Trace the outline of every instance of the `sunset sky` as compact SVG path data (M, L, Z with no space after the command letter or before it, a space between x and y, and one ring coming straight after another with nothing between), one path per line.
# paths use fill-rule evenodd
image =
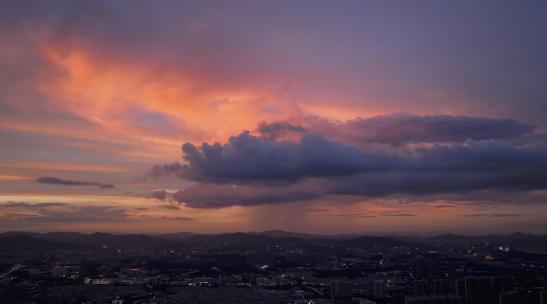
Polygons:
M535 1L30 1L0 1L0 230L156 233L186 231L205 233L278 229L310 233L429 234L448 232L475 234L521 232L547 233L547 3Z

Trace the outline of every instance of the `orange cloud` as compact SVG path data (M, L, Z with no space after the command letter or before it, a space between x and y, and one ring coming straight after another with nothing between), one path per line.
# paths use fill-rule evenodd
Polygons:
M253 129L260 122L287 118L298 111L295 105L279 101L263 92L256 91L251 88L242 89L224 88L200 79L195 79L179 70L173 71L145 66L135 62L118 62L96 54L91 54L83 50L71 50L63 53L53 48L47 48L45 52L47 57L56 67L65 72L64 76L44 80L40 88L54 104L102 127L109 132L116 132L134 140L166 144L179 144L184 141L202 140L206 139L223 140L229 135L245 129ZM165 134L138 127L139 121L132 121L126 114L131 111L158 113L171 121L173 132Z

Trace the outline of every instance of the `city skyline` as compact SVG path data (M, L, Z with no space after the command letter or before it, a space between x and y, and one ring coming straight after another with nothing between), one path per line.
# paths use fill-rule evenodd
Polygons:
M531 1L437 2L298 1L250 2L91 1L5 1L0 3L0 231L61 231L159 234L184 231L203 233L280 230L317 234L370 234L431 235L449 233L479 235L521 232L547 235L547 31L546 4Z

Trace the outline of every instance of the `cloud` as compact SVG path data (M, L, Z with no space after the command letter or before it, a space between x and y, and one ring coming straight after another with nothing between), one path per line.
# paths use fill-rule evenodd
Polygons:
M266 123L263 122L258 126L257 130L260 134L261 137L269 139L279 139L285 136L293 134L301 134L306 131L304 127L286 122L274 122Z
M414 115L405 113L379 116L364 119L360 118L340 124L337 131L354 143L382 143L396 145L411 143L439 143L464 142L469 139L474 140L503 139L517 137L534 132L535 126L510 119L440 115Z
M146 173L146 177L154 177L170 175L178 175L182 174L182 171L185 170L185 166L178 163L173 163L171 164L155 165L150 171ZM153 198L158 198L162 199L161 197L166 195L166 191L159 190L154 192L150 194Z
M361 193L369 195L376 195L401 192L414 194L487 189L513 190L544 189L547 185L547 150L540 148L530 148L515 146L509 143L491 140L476 141L470 140L460 144L420 147L403 154L387 153L368 153L355 147L328 140L317 135L305 135L300 142L272 141L253 136L246 132L231 138L227 144L203 144L200 149L190 143L183 146L184 155L187 165L174 165L166 167L175 169L169 172L177 172L183 177L201 181L221 182L234 181L261 181L278 180L292 182L307 178L329 178L333 186L338 186L342 193L346 183L347 193Z
M11 201L0 204L0 228L5 229L13 229L13 227L30 227L34 228L39 227L51 227L51 225L64 224L106 224L117 223L121 224L126 223L168 221L191 221L192 217L180 216L173 214L170 216L139 214L142 211L152 210L149 208L126 208L113 205L85 205L56 202L33 203ZM176 204L159 206L174 211L180 209Z
M350 214L336 214L330 215L336 217L353 218L375 218L376 216L377 215L359 213L354 213Z
M450 204L436 204L431 207L436 208L442 209L446 208L452 208L456 207L456 205Z
M468 214L462 215L465 217L485 217L489 216L489 214L479 213L476 213L472 214Z
M177 216L173 217L169 217L165 216L166 217L160 217L164 220L173 221L192 221L193 219L189 217Z
M496 217L500 218L507 217L520 217L523 215L519 214L492 214L480 213L477 213L473 214L466 214L462 216L467 217Z
M171 204L163 204L165 205L160 205L159 207L164 209L175 210L179 210L180 208L179 206Z
M380 215L384 216L399 217L414 217L418 215L411 213L410 213L392 212L385 212Z
M348 177L342 177L328 181L324 184L332 191L338 193L368 196L383 196L395 194L426 195L444 193L458 193L485 190L506 192L534 190L547 188L547 151L543 149L517 147L510 144L496 141L469 141L465 143L449 146L436 145L428 148L420 148L410 155L401 155L399 161L384 171L368 172Z
M84 223L107 222L113 222L122 220L126 220L130 217L126 209L112 206L69 206L63 205L63 208L58 209L44 208L36 208L37 204L27 204L19 206L24 210L35 211L35 213L14 213L16 212L7 213L0 218L6 224L9 222L19 224L40 224L63 223Z
M168 192L163 190L156 190L158 191L154 191L148 195L150 196L149 197L154 199L165 200L167 198L168 194Z
M67 203L55 202L38 203L22 202L8 201L8 202L1 204L0 203L0 208L8 208L29 209L44 209L54 207L63 207L68 205Z
M94 182L80 181L68 180L55 177L52 177L45 176L41 177L37 177L36 182L40 183L57 185L76 186L97 186L100 188L114 188L114 185L110 183L100 183Z
M230 138L227 144L222 145L218 143L211 145L205 143L199 148L189 143L182 145L183 157L187 164L178 166L172 165L167 168L177 170L184 177L196 180L218 182L267 180L288 181L296 181L308 177L331 177L353 175L361 172L378 170L397 160L389 155L369 155L355 147L330 140L315 134L304 134L300 141L296 142L286 141L275 141L254 136L247 132L243 132Z
M456 116L419 116L407 114L380 116L367 119L360 119L340 124L332 124L328 127L316 127L327 122L323 120L315 124L316 132L308 126L305 128L286 122L263 123L258 127L259 136L246 132L230 137L227 144L212 144L204 143L199 147L188 142L182 146L184 164L157 165L150 172L151 176L174 174L194 180L213 182L229 182L251 180L272 180L295 181L312 177L331 177L348 176L375 171L391 171L393 167L412 166L412 154L417 154L418 160L439 157L447 143L451 144L444 153L450 153L449 148L468 147L471 143L476 146L480 143L490 144L499 143L497 147L506 152L513 147L499 139L518 137L533 131L534 127L513 120ZM409 147L388 149L371 149L366 146L375 143L387 143L395 145L410 143L419 143L423 144L442 143L431 148L411 151ZM299 137L286 140L281 136L287 132L298 133ZM405 157L396 154L401 152L411 156ZM466 152L464 148L460 148L463 157ZM484 153L498 153L493 150ZM427 166L424 160L421 165Z
M279 2L267 6L250 3L221 4L165 2L155 3L139 2L138 6L130 10L122 4L110 1L41 3L37 1L8 1L0 6L1 26L14 37L43 34L50 40L67 48L89 49L124 60L128 57L139 63L153 63L191 71L195 78L210 78L211 82L217 81L220 87L235 83L248 83L248 87L272 87L271 83L280 83L278 90L287 91L287 95L303 100L334 100L350 109L364 105L375 110L386 107L392 110L413 108L438 110L458 106L484 111L509 113L516 108L534 117L545 116L543 77L545 63L543 59L547 44L541 39L545 34L543 15L545 4L503 5L493 9L487 3L477 4L472 12L446 3L405 5L406 18L395 18L401 5L355 2L343 7L325 3L310 12L308 3ZM505 50L499 53L493 45ZM85 20L97 20L93 25ZM445 17L447 11L451 12L450 18ZM505 20L515 20L511 25Z
M316 199L322 196L322 193L316 189L308 189L304 186L299 185L295 186L280 187L276 187L256 185L239 185L217 184L203 183L205 184L195 184L173 194L173 199L178 202L185 203L188 207L197 208L219 208L237 205L250 206L248 205L271 204L286 203Z
M487 197L496 197L503 193L520 193L523 198L533 191L547 188L547 150L540 146L519 146L499 140L470 140L460 143L420 145L394 149L370 151L330 139L317 134L304 133L299 141L278 140L254 136L248 132L230 138L227 144L204 144L199 147L188 143L183 145L183 157L187 163L154 167L153 174L175 174L181 177L199 182L173 195L176 201L183 202L192 207L205 208L215 208L236 205L274 204L324 198L330 196L352 201L355 197L370 198L398 195L423 197L434 196L438 199L448 196L460 195L464 197L481 191L483 201Z
M381 216L396 217L415 217L419 215L412 213L406 213L398 211L387 211L383 212L373 211L369 211L365 213L361 213L339 214L334 214L331 216L342 217L346 217L351 218L349 217L362 218L372 218Z
M256 131L263 137L273 139L283 138L282 135L293 134L292 139L304 133L315 133L332 140L361 147L369 148L374 145L389 145L397 147L403 147L410 144L435 144L463 143L468 140L508 140L515 143L526 144L545 141L540 134L535 132L538 126L521 122L513 119L482 117L442 115L420 115L408 113L397 113L399 114L380 115L367 118L358 118L346 121L333 121L312 115L308 115L282 122L263 123Z
M239 134L227 144L201 145L187 144L183 150L186 163L158 167L157 174L175 174L198 182L242 185L260 183L265 199L255 198L257 202L282 202L278 189L264 184L273 182L296 184L313 178L325 188L321 190L291 189L294 194L302 192L307 195L288 195L288 202L303 197L348 194L359 196L424 195L485 191L522 191L545 188L545 164L534 153L545 156L541 149L501 148L505 156L499 159L494 148L484 152L468 148L476 142L492 139L503 140L533 132L534 126L513 120L479 117L446 116L390 115L327 124L321 129L297 121L275 122L296 113L325 113L336 119L355 117L360 113L388 113L394 110L424 113L456 112L525 117L545 122L544 54L547 44L541 42L547 27L529 25L545 23L540 9L534 7L460 10L444 4L406 7L409 18L393 18L394 6L356 3L342 7L321 4L310 14L308 4L245 5L244 11L239 5L177 4L141 3L133 10L112 1L77 3L62 0L51 3L24 1L2 1L0 12L1 59L0 86L10 91L0 106L0 113L27 128L37 119L51 123L74 126L81 138L93 133L95 139L111 139L111 132L98 132L88 124L122 132L123 137L151 143L134 154L160 155L181 136L165 138L165 134L184 132L183 138L196 139L177 123L182 120L199 135L203 129L215 134L198 138L224 138L225 132L255 128L258 121L270 121L258 127L259 137ZM422 150L402 151L403 155L359 149L373 143L401 146L411 143L458 144L444 152L441 147L426 147ZM104 185L45 177L45 183L63 185ZM241 192L239 200L228 188L218 194L227 192L231 202L252 203L247 190ZM108 146L102 156L127 148ZM289 134L298 134L298 141L279 141ZM446 10L452 12L451 18L432 13ZM191 196L205 206L204 194ZM294 100L315 100L310 103L294 104ZM509 24L503 20L531 21ZM496 52L492 45L500 46L505 52ZM158 193L156 198L165 199L167 195ZM373 29L364 36L362 29ZM174 151L164 158L173 159Z

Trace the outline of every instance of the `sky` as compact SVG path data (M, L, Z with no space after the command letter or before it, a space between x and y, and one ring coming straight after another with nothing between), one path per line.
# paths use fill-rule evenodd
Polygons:
M0 1L0 231L62 231L135 233L263 231L277 229L309 233L414 234L458 233L473 234L524 232L547 234L547 39L547 4L540 1L93 1L20 1Z

